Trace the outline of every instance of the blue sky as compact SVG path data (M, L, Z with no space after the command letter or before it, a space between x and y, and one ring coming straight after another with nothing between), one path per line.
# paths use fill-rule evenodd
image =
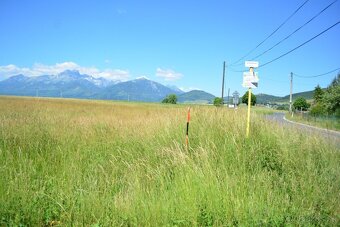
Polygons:
M234 71L247 70L244 66L244 62L231 68L230 64L242 57L272 32L306 0L290 0L282 1L262 0L256 1L234 0L159 1L155 0L93 1L52 0L48 1L0 0L0 81L13 74L22 73L33 75L57 72L66 68L77 69L83 72L114 79L126 80L144 76L163 84L175 85L185 89L199 88L215 95L221 94L222 69L223 61L227 61L226 88L232 91L238 90L242 94L247 90L242 87L242 72ZM323 73L340 67L340 24L294 52L258 70L259 76L259 87L253 93L264 93L282 96L289 94L289 76L290 72L308 76ZM261 65L290 50L339 21L340 17L340 0L322 14L283 43L258 59ZM244 60L254 57L279 41L312 17L334 0L311 0L277 32ZM294 92L311 90L318 84L325 88L336 74L336 72L325 76L306 79L294 78Z

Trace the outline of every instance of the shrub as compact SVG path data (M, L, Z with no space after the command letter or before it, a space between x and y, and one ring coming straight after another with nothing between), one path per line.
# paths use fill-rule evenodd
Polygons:
M306 100L306 99L302 97L298 97L294 102L293 105L295 109L300 110L307 110L310 106L309 102L308 104Z
M310 111L310 114L313 116L320 116L324 114L325 114L325 108L319 103L318 103L313 106L312 107Z
M213 104L215 105L213 106L221 106L223 103L223 99L219 97L216 97L214 100Z
M244 103L248 105L248 90L242 97L242 103ZM255 105L256 103L256 97L252 92L251 94L251 105Z
M321 102L324 92L318 84L315 88L313 96L315 103L317 103Z
M177 102L177 96L175 94L171 94L169 95L165 98L162 100L162 103L176 104Z
M340 73L337 78L335 78L329 87L328 87L323 95L322 100L322 102L325 107L326 111L330 114L334 114L337 116L339 116L340 110Z

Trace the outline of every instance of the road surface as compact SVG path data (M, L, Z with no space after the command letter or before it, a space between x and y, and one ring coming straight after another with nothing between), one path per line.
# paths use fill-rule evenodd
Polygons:
M320 128L304 124L291 121L286 119L285 117L285 113L275 113L270 115L266 115L266 118L271 121L274 121L286 127L294 127L295 130L302 131L312 134L317 134L322 136L326 139L332 142L334 142L340 149L340 132Z

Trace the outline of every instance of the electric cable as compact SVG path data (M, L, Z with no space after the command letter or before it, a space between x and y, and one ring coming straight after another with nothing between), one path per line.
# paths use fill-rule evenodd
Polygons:
M339 68L337 68L333 70L329 71L325 73L320 74L312 76L304 76L294 73L293 74L294 76L302 78L313 78L322 76L327 75L334 72L338 70L340 70L340 66Z
M313 17L298 28L283 39L282 40L278 42L274 45L260 54L256 56L251 59L252 60L256 59L262 56L266 53L273 49L274 48L279 45L301 29L312 21L319 16L330 7L336 2L339 0L335 0L314 16Z
M296 50L305 45L316 38L333 28L340 23L340 21L337 22L320 33L311 38L298 46L279 56L259 66L258 68L261 68L276 61L281 58L291 53Z
M310 0L306 0L303 4L298 7L286 20L282 23L268 36L262 41L254 48L251 50L245 55L230 65L234 65L246 57L250 54L260 46L267 40L272 36L282 27L287 23L289 19L291 19L305 4Z

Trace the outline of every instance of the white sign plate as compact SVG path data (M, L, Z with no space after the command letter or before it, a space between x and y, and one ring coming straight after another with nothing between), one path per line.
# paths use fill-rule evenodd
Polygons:
M250 69L250 67L254 68L258 68L259 64L259 62L253 61L245 61L245 67L249 67Z
M257 88L258 87L258 83L256 82L257 83L246 82L248 83L243 83L242 86L246 88Z
M242 86L248 88L257 88L258 86L258 80L259 82L258 74L256 73L254 74L250 72L244 72L243 75L243 82Z

